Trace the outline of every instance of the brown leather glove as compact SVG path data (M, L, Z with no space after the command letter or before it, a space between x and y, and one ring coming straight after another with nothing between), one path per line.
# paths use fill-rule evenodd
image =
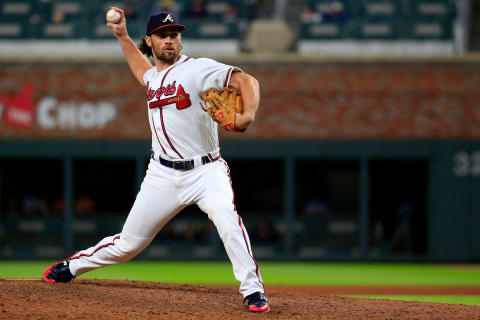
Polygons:
M235 126L236 113L243 113L243 104L241 95L233 88L229 88L225 87L220 90L213 88L199 94L203 101L202 107L213 119L215 121L223 126L226 131L238 131Z

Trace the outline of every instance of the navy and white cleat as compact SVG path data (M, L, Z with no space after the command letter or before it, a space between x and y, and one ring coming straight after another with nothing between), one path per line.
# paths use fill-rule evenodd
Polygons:
M75 278L70 271L69 264L69 260L63 260L65 261L58 262L53 264L46 269L43 274L42 279L44 282L55 283L60 283L58 282L66 283L71 281Z
M256 292L252 294L251 294L246 297L245 296L244 303L246 299L248 302L248 310L254 312L261 312L265 313L270 311L270 306L266 297L264 293L260 292Z

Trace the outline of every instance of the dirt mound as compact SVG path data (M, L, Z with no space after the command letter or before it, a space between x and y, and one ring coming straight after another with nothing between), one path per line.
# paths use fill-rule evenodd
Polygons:
M346 298L335 296L326 296L319 286L317 291L311 287L285 287L267 286L267 294L273 310L267 314L255 314L247 312L237 288L232 286L211 286L175 284L151 282L83 279L77 279L71 284L49 284L36 280L12 280L0 279L0 319L50 319L54 318L71 319L219 319L256 319L261 318L282 319L451 319L480 319L480 307L457 305Z

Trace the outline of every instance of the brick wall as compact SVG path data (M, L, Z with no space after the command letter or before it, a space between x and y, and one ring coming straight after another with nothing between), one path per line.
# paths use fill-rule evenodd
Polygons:
M254 125L243 135L220 133L227 139L245 138L258 139L367 139L480 138L480 64L432 63L428 64L412 63L383 63L379 64L353 63L316 64L292 64L242 65L243 69L257 78L261 86L261 105ZM150 139L144 96L145 92L133 77L125 64L2 64L0 68L0 101L2 116L0 123L0 138L79 138ZM7 120L7 110L21 94L27 83L32 83L33 119L29 125ZM108 102L115 110L115 116L104 123L95 123L91 116L101 115L103 102ZM39 115L38 106L47 97L53 97L56 104L48 109L47 121ZM84 116L85 123L73 123L67 112L76 112L76 118ZM59 120L60 107L70 111L65 111L67 122ZM38 123L40 118L44 119L43 126Z

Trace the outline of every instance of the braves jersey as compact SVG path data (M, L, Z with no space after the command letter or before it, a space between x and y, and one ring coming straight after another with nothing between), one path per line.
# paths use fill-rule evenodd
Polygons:
M156 67L150 69L143 75L143 80L147 88L147 104L149 121L152 134L152 149L155 155L170 160L190 159L209 154L218 154L219 148L217 123L202 109L199 93L212 88L220 88L228 86L233 71L237 68L206 58L193 59L182 54L178 61L166 69L159 72Z

